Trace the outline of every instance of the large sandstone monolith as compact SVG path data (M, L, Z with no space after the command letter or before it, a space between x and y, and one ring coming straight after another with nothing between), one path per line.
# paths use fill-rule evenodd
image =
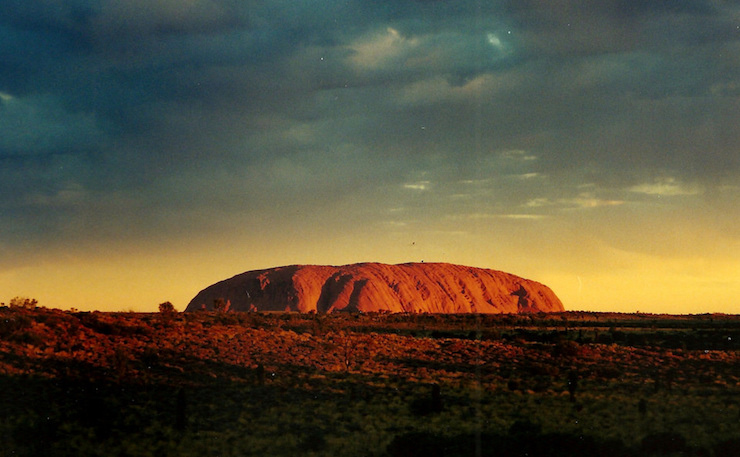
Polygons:
M222 299L230 302L230 311L290 311L328 313L340 311L363 312L504 313L557 312L564 310L563 305L551 289L540 283L500 271L440 263L411 263L396 265L373 263L362 263L340 266L297 265L246 272L212 285L203 290L188 304L186 311L211 310L216 300Z

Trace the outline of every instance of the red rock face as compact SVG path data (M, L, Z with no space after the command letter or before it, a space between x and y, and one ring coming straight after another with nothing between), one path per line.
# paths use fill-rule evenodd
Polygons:
M340 266L290 266L247 272L215 284L203 290L191 301L185 310L213 309L214 301L221 298L230 302L230 311L290 311L328 313L340 311L361 312L491 313L564 312L564 307L552 290L543 284L500 271L440 263L412 263L396 265L373 263L363 263Z

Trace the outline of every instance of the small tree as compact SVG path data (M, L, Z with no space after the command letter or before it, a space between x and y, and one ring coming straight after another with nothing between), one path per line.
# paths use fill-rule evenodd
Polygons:
M12 308L16 308L35 309L39 302L35 299L24 297L16 296L10 300L9 305Z
M160 304L159 305L159 312L163 314L170 314L176 312L176 310L174 306L171 302L167 301Z
M167 301L159 304L160 321L165 325L169 325L173 319L176 312L176 310L171 302Z

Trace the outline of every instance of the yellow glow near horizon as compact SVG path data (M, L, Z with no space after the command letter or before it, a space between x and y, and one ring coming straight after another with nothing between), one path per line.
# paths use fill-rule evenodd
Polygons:
M16 295L37 298L42 306L107 311L156 311L159 302L170 301L181 311L202 288L245 271L294 264L342 264L373 261L387 263L422 262L445 262L501 270L546 284L559 296L567 310L581 310L685 314L713 312L732 313L740 312L740 242L717 226L715 232L707 233L708 222L689 217L691 212L673 214L658 227L641 210L620 205L574 210L564 216L514 217L506 214L477 217L477 213L461 213L459 217L430 214L411 214L403 209L375 209L366 220L347 220L340 216L352 208L372 208L371 201L351 200L315 211L299 225L289 218L268 219L263 226L254 226L246 233L239 232L239 220L234 220L232 231L173 237L166 241L137 245L107 245L78 252L62 249L36 262L0 270L0 301L6 302Z
M399 263L410 261L441 261L502 270L544 283L553 289L568 310L689 314L712 312L738 313L740 285L737 280L738 262L725 259L667 259L641 254L616 252L619 261L612 261L610 270L599 268L575 269L572 264L549 267L537 262L527 263L511 256L511 252L499 250L483 254L463 236L453 239L448 237L420 236L418 242L390 249L377 239L351 251L347 249L352 237L323 242L315 241L312 246L302 245L300 241L286 242L281 251L234 246L230 250L223 246L177 254L155 253L134 253L104 258L67 258L48 259L42 266L22 267L0 272L0 289L6 293L0 300L6 302L16 295L37 298L41 306L66 309L153 312L162 301L170 301L181 311L197 292L213 283L244 271L296 263L340 264L364 261ZM394 239L391 233L385 241Z

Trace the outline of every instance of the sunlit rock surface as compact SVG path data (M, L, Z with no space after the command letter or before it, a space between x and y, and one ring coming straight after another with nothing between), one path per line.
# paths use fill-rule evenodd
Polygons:
M363 263L340 266L297 265L246 272L212 285L201 291L187 306L186 311L212 310L216 301L227 302L229 311L290 311L328 313L340 311L362 312L467 313L511 313L556 312L565 310L562 303L548 286L504 272L442 263L411 263L396 265L373 263Z

